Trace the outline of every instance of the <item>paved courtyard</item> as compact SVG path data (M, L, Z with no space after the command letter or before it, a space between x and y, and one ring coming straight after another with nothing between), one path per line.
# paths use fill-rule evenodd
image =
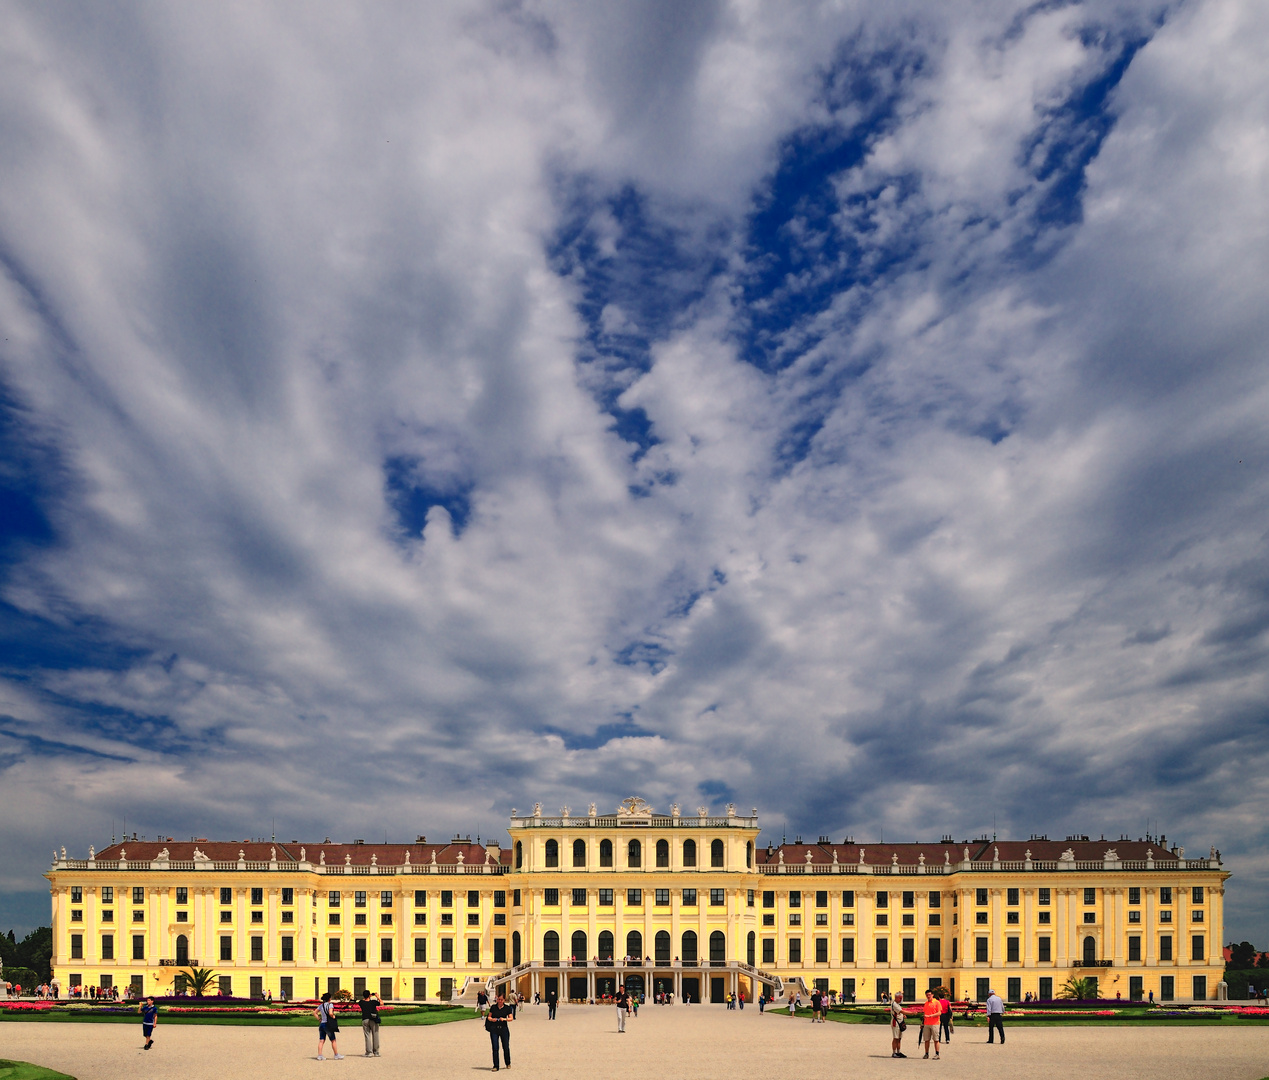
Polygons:
M934 1071L944 1077L984 1078L1167 1077L1171 1080L1258 1080L1269 1075L1269 1025L1238 1028L1124 1027L1014 1028L1005 1047L986 1045L984 1029L963 1029L937 1061L890 1059L887 1028L869 1025L822 1024L758 1013L755 1007L729 1012L721 1006L646 1007L617 1035L613 1008L561 1005L556 1022L547 1021L545 1006L524 1008L512 1028L513 1074L520 1077L598 1080L634 1076L691 1080L737 1080L742 1076L797 1080L886 1077ZM138 1075L163 1080L214 1080L266 1076L274 1080L328 1076L391 1078L470 1075L490 1070L489 1041L478 1021L422 1027L382 1028L382 1058L363 1059L360 1025L346 1024L340 1042L346 1061L315 1061L316 1029L160 1025L154 1050L142 1052L140 1025L29 1023L0 1023L0 1057L37 1062L85 1080L134 1080ZM916 1051L910 1028L904 1050Z

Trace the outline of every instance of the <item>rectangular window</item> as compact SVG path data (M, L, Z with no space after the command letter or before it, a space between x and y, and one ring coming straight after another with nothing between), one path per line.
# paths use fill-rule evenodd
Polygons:
M414 938L414 961L417 963L425 963L427 958L427 940L424 938Z
M1139 924L1141 921L1141 910L1131 910L1127 912L1129 924Z
M495 890L493 894L493 906L496 908L506 908L506 894L505 890Z
M83 922L83 913L81 909L75 909L71 911L71 922Z
M453 963L453 938L441 938L441 963Z
M1048 936L1041 936L1037 938L1037 959L1042 962L1051 962L1051 938Z
M1083 913L1083 923L1088 924L1096 924L1096 911L1087 911Z
M414 907L425 907L427 904L427 892L424 890L415 890L414 895Z
M842 907L854 908L855 904L855 895L854 890L845 890L842 894Z
M1170 905L1173 901L1171 887L1160 887L1160 905Z
M263 904L263 887L252 887L250 893L252 905L259 905Z
M772 938L764 938L762 941L762 963L770 965L775 963L775 940Z
M655 890L655 902L656 906L668 906L670 902L670 890L659 888Z
M1020 921L1020 913L1016 911L1010 911L1006 913L1006 921L1007 925L1019 925Z
M341 893L338 891L328 891L328 907L333 908L341 907Z
M1196 905L1204 903L1204 887L1200 886L1194 886L1191 890L1191 902Z
M219 940L219 957L222 962L232 961L233 957L233 937L228 935L222 935Z
M281 939L281 960L284 962L294 962L294 938L291 936L283 936Z
M988 889L984 888L978 888L976 891L976 904L979 906L985 906L988 902Z
M391 963L393 959L393 939L389 938L380 938L380 963Z
M337 926L341 924L341 915L337 912L330 912L328 915L328 925Z
M132 912L133 917L132 921L135 923L145 922L145 913L143 909L137 909Z
M367 943L365 938L354 938L354 955L353 959L355 963L367 963Z
M479 912L469 912L467 915L467 926L479 926Z
M1159 922L1164 923L1172 923L1172 911L1169 909L1159 911Z
M1197 1001L1203 1001L1207 1000L1207 980L1206 976L1193 976L1192 981L1193 988L1192 993L1193 999Z
M747 892L747 906L751 908L755 906L755 890L749 889Z
M135 885L132 889L132 901L135 905L144 903L145 895L144 887ZM1201 902L1201 889L1194 890L1199 894L1199 898L1196 902Z
M109 923L113 922L113 910L109 909L104 909L101 913L101 918L102 922ZM178 921L185 921L182 917L187 915L187 912L177 912Z
M642 889L627 889L627 906L642 906Z
M522 903L521 890L516 888L513 892L513 907L521 907Z
M1083 901L1085 905L1094 905L1096 902L1096 888L1086 887L1083 891Z
M1141 901L1141 891L1140 887L1129 887L1128 892L1128 905L1140 905Z
M879 963L887 963L889 959L888 952L889 941L885 938L876 939L876 961Z
M441 890L441 906L444 908L453 908L453 892L448 890Z
M328 962L340 962L341 958L341 940L338 938L328 939Z
M1052 977L1041 977L1039 980L1039 995L1040 1000L1053 1000L1053 981Z
M82 903L82 886L72 886L70 890L71 896L71 903L76 904Z
M1193 935L1191 939L1191 961L1200 961L1205 959L1205 937L1202 935Z
M815 916L815 924L818 926L828 926L828 912L817 912Z
M1021 984L1021 978L1017 977L1011 977L1007 979L1007 1000L1011 1002L1016 1002L1020 1001L1022 997Z
M1133 935L1128 937L1128 960L1131 962L1137 962L1141 961L1141 940L1140 936Z
M1046 887L1042 887L1037 890L1037 903L1042 906L1047 906L1051 904L1050 895L1050 888Z
M853 926L855 923L855 916L853 912L843 912L842 917L842 924L845 926Z
M250 938L250 960L258 962L263 961L263 938L259 936L254 936Z
M587 907L587 890L583 888L574 888L572 891L572 906L577 907Z
M941 905L941 891L930 891L928 898L928 906L931 908L939 908Z
M984 1003L990 992L990 980L985 978L978 978L976 981L976 1000Z
M1018 963L1020 958L1020 938L1014 936L1006 937L1006 962Z
M911 891L902 891L901 896L902 908L913 908L915 905L915 893Z
M975 937L975 962L983 963L988 962L988 937Z
M815 938L815 962L820 963L827 963L829 958L828 955L828 939L824 938Z
M250 922L256 924L262 924L264 920L263 919L264 911L252 911Z
M725 889L710 889L710 906L725 906Z
M544 905L550 907L559 906L559 892L558 888L548 888L544 890Z
M467 961L469 964L478 965L480 958L480 942L478 938L469 938L467 941Z
M232 984L232 976L223 975L218 977L218 987L220 995L224 997L233 997Z
M479 906L479 890L470 890L467 894L467 900L466 902L468 907L475 907Z
M1199 923L1204 921L1204 912L1201 910L1193 910L1191 914L1192 916L1192 922Z
M113 903L114 897L114 888L106 886L101 888L101 899L102 903Z
M1159 941L1160 944L1159 955L1161 961L1173 961L1173 940L1172 935L1161 935Z
M1019 902L1019 888L1006 888L1006 902L1008 906L1018 906Z
M797 964L801 963L802 957L802 942L800 938L790 938L788 941L788 952L790 964Z
M762 925L766 927L775 925L775 913L764 913L762 916Z
M425 912L414 912L414 925L426 925L427 921L427 916ZM495 916L496 919L503 916Z
M493 962L497 965L506 965L506 945L507 943L505 938L497 938L493 940Z
M614 890L610 888L602 888L598 890L598 905L601 907L610 907L614 906Z
M883 912L876 915L875 922L876 926L884 926L888 925L888 914Z
M798 890L791 890L788 895L788 906L791 908L799 908L801 905L801 892Z
M911 938L903 938L901 941L901 962L906 963L915 963L915 940Z
M843 963L855 963L855 939L852 937L845 937L841 939L841 959Z
M1049 925L1051 922L1051 912L1047 911L1042 911L1037 914L1039 924L1044 925Z
M1161 976L1160 981L1160 1000L1165 1001L1170 1001L1174 1000L1174 976Z
M220 895L220 905L228 905L232 903L232 889L228 887L221 887L219 891Z
M312 961L318 961L318 941L316 937L311 938L312 956Z
M827 891L817 891L815 895L815 906L818 908L828 908L828 895Z
M381 912L380 917L380 926L390 926L393 922L393 916L392 912Z
M928 926L941 926L941 913L935 912L928 913Z
M112 934L102 935L101 942L101 959L106 960L114 960L114 938Z
M788 922L790 926L801 926L801 912L790 912L788 916Z
M367 893L364 891L354 891L354 906L358 908L363 908L367 906Z
M393 895L391 891L385 890L381 890L380 895L380 903L381 907L391 907L393 904Z
M77 960L83 960L83 934L72 934L70 939L71 945L71 958Z
M293 905L294 901L294 891L293 887L285 887L281 889L281 904L287 906Z
M976 925L987 925L989 921L989 917L988 912L985 911L975 912L975 921Z
M888 908L888 891L878 891L876 894L876 908Z
M931 964L941 964L941 939L937 938L928 938L928 962Z

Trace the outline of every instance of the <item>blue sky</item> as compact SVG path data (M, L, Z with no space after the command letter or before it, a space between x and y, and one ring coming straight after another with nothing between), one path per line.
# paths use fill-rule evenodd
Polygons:
M500 832L512 807L609 804L636 792L654 804L757 806L771 835L1142 835L1149 829L1201 853L1216 845L1232 871L1226 936L1266 942L1269 606L1265 261L1269 257L1268 12L1244 3L982 3L937 4L511 3L353 7L8 4L0 50L0 928L34 926L46 909L40 876L55 845L82 854L120 830L154 836L406 837Z

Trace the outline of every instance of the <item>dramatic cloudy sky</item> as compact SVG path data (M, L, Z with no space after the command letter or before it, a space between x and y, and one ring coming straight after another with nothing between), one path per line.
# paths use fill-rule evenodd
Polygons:
M603 806L636 792L656 805L759 807L768 834L887 837L1163 832L1195 854L1220 846L1232 871L1227 936L1266 938L1269 647L1269 302L1269 6L1238 0L1041 3L476 2L449 5L5 3L0 13L0 924L26 927L48 917L41 875L55 844L81 856L122 828L145 835L370 839L501 831L511 807Z

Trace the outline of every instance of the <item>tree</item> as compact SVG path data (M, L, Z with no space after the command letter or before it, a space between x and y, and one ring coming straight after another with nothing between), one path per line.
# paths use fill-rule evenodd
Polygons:
M18 942L12 930L0 937L0 961L8 968L28 968L35 973L37 982L48 982L51 978L52 933L50 927L40 927L28 934L22 941ZM28 985L25 980L19 980L24 986ZM9 977L9 982L16 981Z
M1257 951L1251 943L1246 941L1230 946L1230 958L1226 965L1229 970L1246 970L1254 967L1256 963Z
M1063 984L1059 996L1065 999L1074 1000L1087 1000L1093 998L1097 992L1096 987L1096 980L1090 978L1076 977L1071 977Z
M188 986L195 997L203 997L210 986L214 977L214 970L210 968L203 968L192 967L181 970L186 976Z

